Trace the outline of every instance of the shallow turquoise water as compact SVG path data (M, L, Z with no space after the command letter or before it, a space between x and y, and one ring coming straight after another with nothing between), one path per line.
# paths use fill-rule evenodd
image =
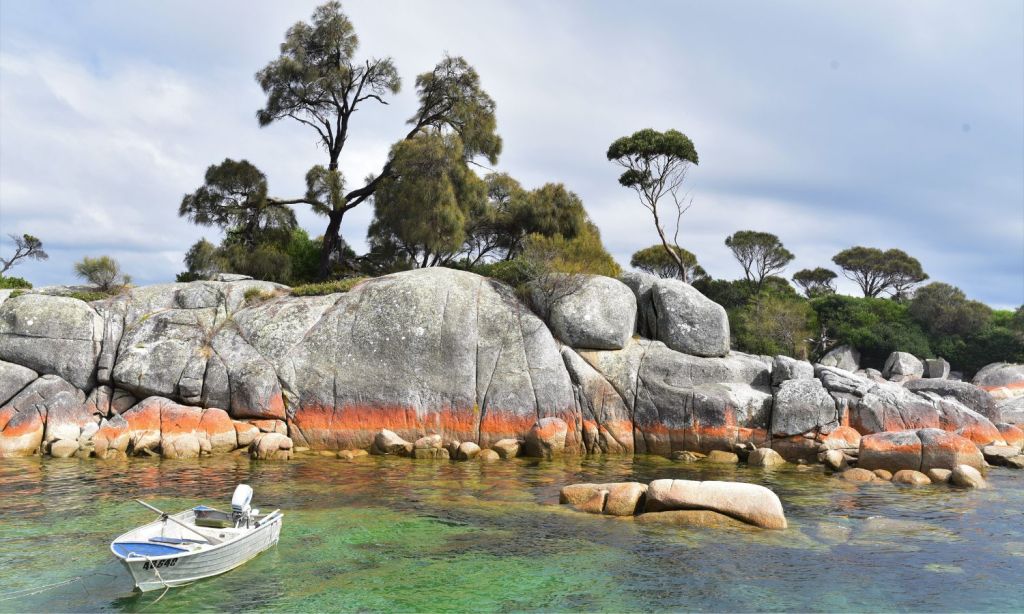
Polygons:
M886 484L855 486L821 474L819 468L776 470L689 465L653 458L535 462L458 463L371 458L350 462L312 456L289 462L254 462L231 455L194 461L34 459L0 461L0 611L454 611L477 610L525 611L776 610L825 611L1024 611L1024 472L993 469L990 490L969 492L936 486L913 489ZM157 603L160 592L133 594L130 579L108 552L112 537L153 517L131 499L142 498L172 512L200 503L225 506L239 481L255 487L255 505L265 510L281 507L286 513L280 545L231 573L170 591ZM556 504L559 487L583 481L648 480L663 477L742 480L764 484L779 493L791 524L787 531L660 527L577 513ZM37 594L9 599L13 591L73 580Z

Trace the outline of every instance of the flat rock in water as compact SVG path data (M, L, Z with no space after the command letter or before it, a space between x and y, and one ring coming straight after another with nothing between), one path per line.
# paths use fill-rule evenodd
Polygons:
M916 486L930 484L931 480L928 476L920 472L912 470L900 470L893 475L891 481L894 483L904 484Z
M930 468L926 474L931 481L938 484L947 483L951 480L952 471L948 469L934 468Z
M763 528L783 529L788 525L780 502L776 494L765 487L753 484L731 482L678 480L660 479L650 483L646 494L645 512L702 509L715 511Z
M987 483L980 472L973 467L965 465L959 465L953 469L951 476L951 483L957 486L968 488L987 488Z
M759 448L749 453L747 464L751 466L770 467L785 464L786 460L777 452L770 448Z
M838 476L847 481L854 482L871 482L876 481L877 476L870 470L862 468L854 468L852 469L848 469L840 474Z
M720 450L711 450L704 460L705 462L725 464L736 464L740 461L738 455L734 453Z

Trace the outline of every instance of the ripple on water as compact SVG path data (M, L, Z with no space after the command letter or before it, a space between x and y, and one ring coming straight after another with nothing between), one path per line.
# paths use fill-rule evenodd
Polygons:
M967 492L940 486L911 489L885 484L853 485L811 469L788 466L770 472L746 467L675 463L661 459L573 459L558 463L527 460L491 463L412 462L406 459L372 458L351 462L308 456L289 463L253 463L243 456L228 456L189 461L144 459L110 462L39 459L8 460L0 464L0 567L4 577L2 594L83 576L80 581L32 596L0 602L0 611L150 610L156 594L137 595L107 549L112 537L152 517L131 500L140 497L174 512L197 503L225 505L237 482L253 484L259 508L286 510L281 544L232 573L170 592L159 604L159 611L236 610L389 610L585 610L590 611L683 610L1021 610L1024 599L1012 578L1024 577L1024 526L1019 519L1024 497L1024 474L993 470L991 490ZM567 483L655 479L659 478L738 480L763 484L779 493L791 525L788 531L667 527L581 514L557 505L559 488Z

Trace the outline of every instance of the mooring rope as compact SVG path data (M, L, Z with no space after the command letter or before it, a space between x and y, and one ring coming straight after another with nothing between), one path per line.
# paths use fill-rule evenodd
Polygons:
M33 587L28 587L0 594L0 601L4 601L33 595L67 584L84 579L86 576L76 576L76 577L50 584Z

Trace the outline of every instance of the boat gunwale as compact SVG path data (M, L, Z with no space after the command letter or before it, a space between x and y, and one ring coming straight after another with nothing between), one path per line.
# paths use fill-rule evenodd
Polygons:
M188 550L178 554L173 554L153 556L123 556L114 549L114 545L127 535L153 525L157 525L165 521L158 519L151 522L134 528L121 534L111 542L109 548L116 557L125 563L143 561L157 561L175 558L191 557L197 555L213 552L224 546L235 544L240 540L256 534L266 527L274 526L274 521L283 519L284 514L279 510L275 510L257 521L258 525L250 530L240 534L234 539L224 540L217 544L209 543L209 547L205 547L199 550ZM169 515L181 520L194 510L190 508L181 512ZM125 540L129 541L139 541L137 540Z

